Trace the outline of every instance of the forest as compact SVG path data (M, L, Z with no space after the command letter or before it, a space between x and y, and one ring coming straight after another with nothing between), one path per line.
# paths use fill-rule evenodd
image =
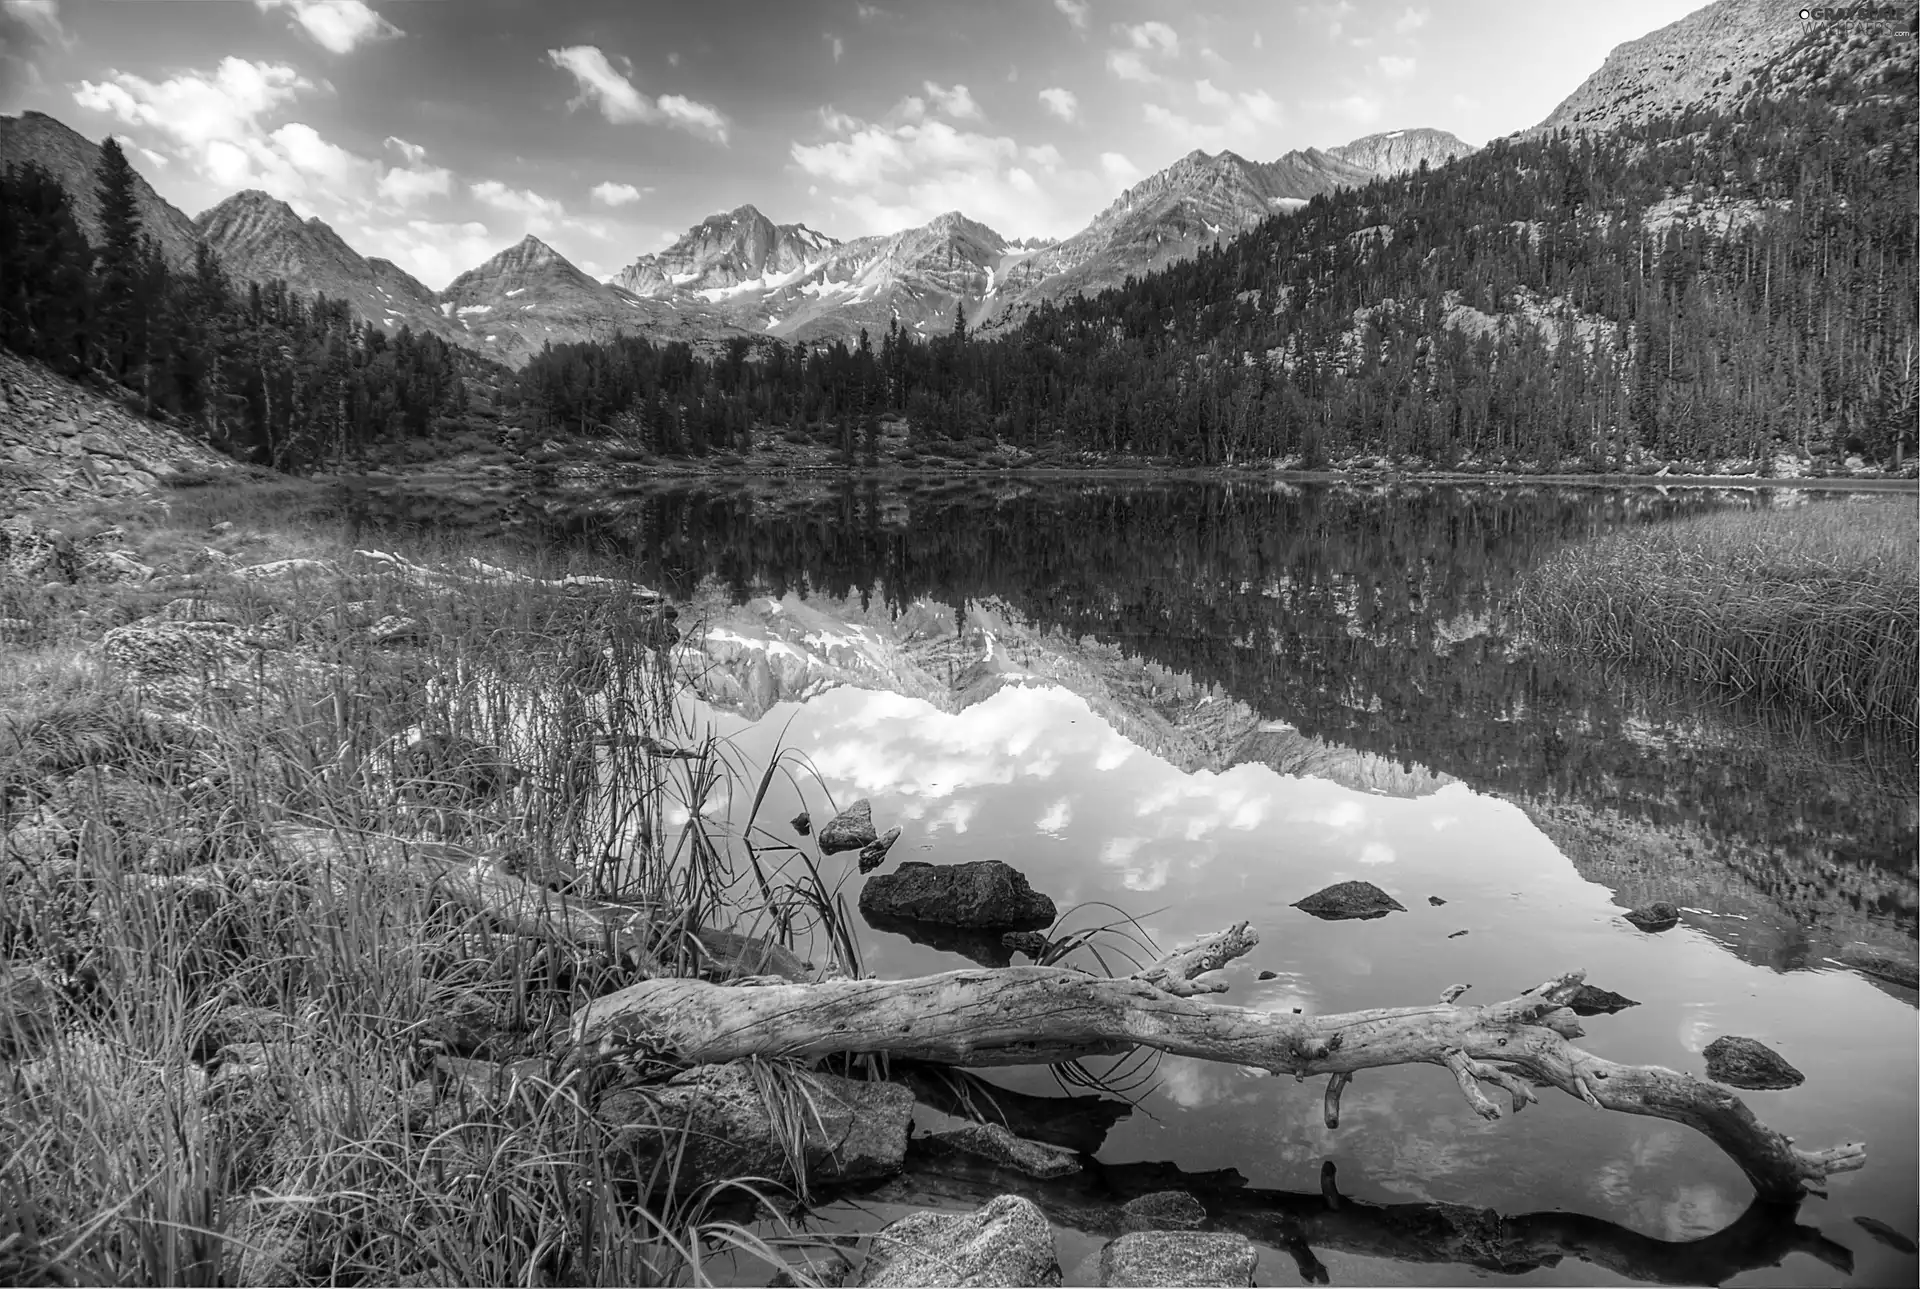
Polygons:
M0 341L67 374L93 373L124 386L132 404L244 459L296 471L352 460L375 443L452 437L483 418L542 434L618 435L643 452L678 458L748 450L770 433L876 461L882 416L906 420L909 457L968 457L1001 445L1053 459L1154 459L1204 467L1280 460L1307 467L1365 456L1438 467L1506 464L1602 470L1640 460L1771 463L1775 453L1864 457L1895 468L1912 452L1920 401L1913 98L1909 87L1836 82L1829 95L1751 100L1735 114L1696 113L1607 134L1500 140L1459 161L1332 194L1120 287L973 327L958 306L948 333L926 339L899 328L825 345L733 336L716 353L636 335L546 347L516 373L406 327L390 337L334 299L304 298L281 282L233 284L204 250L190 274L171 270L140 230L125 156L109 140L97 175L104 229L97 248L79 232L68 193L36 166L0 177Z

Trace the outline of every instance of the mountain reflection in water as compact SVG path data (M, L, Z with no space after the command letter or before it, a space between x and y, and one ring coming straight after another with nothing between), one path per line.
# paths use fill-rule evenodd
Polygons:
M1831 969L1839 945L1858 939L1911 955L1916 932L1914 748L1830 738L1778 712L1726 706L1694 690L1545 657L1502 634L1502 604L1517 576L1561 544L1727 505L1912 505L1909 497L1605 488L970 482L914 486L744 480L497 503L513 524L675 596L696 711L757 765L780 743L805 750L839 800L870 795L877 823L906 825L895 858L1010 860L1063 907L1105 900L1136 916L1162 946L1249 917L1266 935L1260 950L1229 974L1239 1004L1323 1011L1416 1003L1456 979L1492 999L1574 966L1644 1005L1588 1024L1597 1052L1700 1072L1700 1048L1721 1032L1763 1038L1809 1075L1799 1092L1752 1096L1762 1118L1806 1140L1868 1139L1873 1164L1835 1191L1842 1212L1911 1228L1916 1092L1913 993ZM1331 1155L1410 1201L1591 1212L1517 1259L1547 1276L1553 1247L1632 1278L1656 1278L1583 1247L1582 1221L1638 1259L1727 1230L1696 1270L1724 1275L1787 1257L1783 1283L1830 1283L1845 1264L1824 1237L1805 1231L1752 1259L1738 1173L1685 1129L1589 1113L1565 1097L1493 1126L1465 1114L1448 1080L1414 1068L1365 1073L1349 1090L1337 1135L1287 1080L1252 1079L1233 1067L1164 1060L1142 1114L1119 1126L1100 1159L1171 1157L1186 1170L1234 1167L1283 1192ZM1315 924L1287 906L1323 884L1360 876L1382 885L1410 910L1373 923ZM951 968L992 948L863 928L868 964L888 977ZM360 523L394 523L439 503L390 488L356 495ZM1626 927L1619 910L1657 897L1683 907L1683 927L1652 937ZM1911 1278L1914 1260L1852 1239L1859 1283ZM1001 1084L1045 1093L1045 1072L1002 1071ZM1363 1277L1427 1276L1366 1261Z

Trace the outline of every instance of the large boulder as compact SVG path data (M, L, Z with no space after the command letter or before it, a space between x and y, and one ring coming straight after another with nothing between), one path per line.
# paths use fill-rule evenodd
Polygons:
M1739 1036L1722 1036L1705 1048L1708 1077L1716 1082L1740 1088L1756 1090L1776 1090L1794 1087L1804 1082L1804 1075L1766 1045L1750 1038Z
M1107 1245L1100 1254L1100 1286L1252 1286L1258 1251L1244 1235L1190 1231L1155 1230L1126 1234Z
M895 872L870 878L862 890L858 906L866 916L906 919L962 927L980 927L1007 930L1034 930L1050 926L1058 913L1051 898L1032 890L1024 875L1001 861L986 860L938 866L924 861L904 861Z
M799 1152L807 1177L796 1178L787 1145L747 1065L739 1062L688 1070L664 1085L618 1087L601 1096L595 1115L617 1130L616 1143L633 1156L643 1172L664 1157L680 1156L679 1186L684 1193L712 1181L751 1176L768 1177L783 1185L852 1181L882 1177L898 1172L904 1159L913 1105L912 1091L895 1083L855 1081L824 1073L794 1075L806 1081L807 1107L787 1125L804 1133Z
M838 814L818 831L818 843L823 854L832 854L850 850L860 850L874 843L878 838L871 816L871 803L863 797Z
M247 684L256 650L246 642L240 626L229 622L205 621L160 622L148 621L114 628L106 633L100 644L101 657L118 673L145 693L150 701L177 708L190 705L209 693L228 693Z
M1137 1197L1121 1207L1121 1221L1124 1232L1200 1230L1207 1224L1208 1216L1204 1206L1189 1193L1182 1191L1160 1191Z
M1362 881L1347 881L1331 885L1297 902L1292 906L1324 920L1371 919L1382 917L1393 911L1406 911L1403 906L1374 884Z
M1040 1208L1025 1198L1003 1194L971 1213L916 1212L888 1224L876 1234L859 1284L877 1289L917 1289L924 1286L1057 1286L1061 1280L1052 1231Z

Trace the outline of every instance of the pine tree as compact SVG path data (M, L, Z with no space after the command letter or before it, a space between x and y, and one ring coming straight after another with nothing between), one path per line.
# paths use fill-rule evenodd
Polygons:
M136 360L137 315L144 272L140 217L135 198L134 174L118 142L109 136L102 144L96 172L96 194L100 213L101 243L95 250L97 316L96 335L103 367L116 378L124 378Z

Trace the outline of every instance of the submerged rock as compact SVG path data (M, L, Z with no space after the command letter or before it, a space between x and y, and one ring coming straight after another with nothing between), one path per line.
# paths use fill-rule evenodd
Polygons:
M1258 973L1257 979L1260 981L1269 981L1278 978L1278 973L1271 970L1263 970Z
M1100 1286L1252 1286L1258 1251L1244 1235L1157 1230L1127 1234L1105 1246L1099 1258Z
M1756 1090L1773 1090L1795 1087L1804 1082L1804 1075L1771 1049L1755 1040L1740 1036L1722 1036L1705 1048L1708 1078L1730 1086Z
M1049 926L1057 916L1054 902L1046 896L1033 891L1023 874L998 859L949 865L935 865L922 861L904 861L895 872L871 878L862 890L858 906L864 914L963 927L1036 930Z
M787 1269L775 1273L768 1281L768 1289L794 1289L803 1283L837 1289L845 1284L855 1271L851 1262L841 1251L829 1249L810 1253L789 1264Z
M1209 1221L1205 1207L1189 1193L1182 1191L1161 1191L1138 1197L1126 1203L1121 1210L1121 1219L1124 1232L1199 1230Z
M1392 911L1406 911L1402 905L1372 883L1361 881L1348 881L1331 885L1297 902L1292 906L1324 920L1369 919L1381 917Z
M1045 935L1037 931L1010 931L1000 935L1000 943L1008 950L1025 954L1036 963L1042 962L1052 945Z
M880 1289L916 1289L921 1286L1047 1286L1060 1284L1060 1274L1052 1231L1040 1209L1028 1199L1004 1194L969 1214L917 1212L887 1224L876 1236L859 1284Z
M890 849L900 836L902 831L900 827L895 826L861 849L858 859L859 871L864 874L871 872L883 863Z
M953 1129L928 1135L926 1141L942 1148L973 1156L1042 1180L1081 1172L1081 1165L1074 1151L1025 1139L1015 1134L1003 1125L991 1123L967 1123Z
M1429 905L1435 907L1444 906L1448 901L1442 897L1434 896L1429 896L1428 901Z
M1843 946L1838 955L1840 961L1853 969L1910 989L1920 987L1920 971L1912 957L1899 955L1856 940Z
M1669 929L1679 921L1679 909L1668 901L1655 901L1627 912L1622 916L1634 926L1646 932L1655 933Z
M863 797L838 814L818 831L818 842L823 855L864 848L877 840L877 834L872 821L870 801Z
M1577 1015L1586 1016L1614 1013L1641 1004L1620 994L1587 984L1581 984L1567 1004Z

